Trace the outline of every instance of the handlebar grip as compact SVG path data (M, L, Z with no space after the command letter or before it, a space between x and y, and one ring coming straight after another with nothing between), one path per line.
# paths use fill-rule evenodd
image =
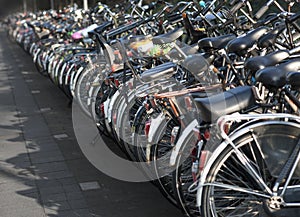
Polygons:
M261 17L269 8L270 7L266 5L264 6L255 14L255 18L260 19L258 18L262 18Z

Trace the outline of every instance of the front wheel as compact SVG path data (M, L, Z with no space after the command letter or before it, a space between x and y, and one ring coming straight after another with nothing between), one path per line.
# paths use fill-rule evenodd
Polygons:
M269 190L272 190L275 183L286 163L299 142L300 134L299 126L288 124L270 124L259 126L250 130L234 141L236 149L229 145L224 149L211 166L203 188L201 212L203 216L212 217L246 216L250 217L259 216L265 217L282 216L299 216L300 211L300 207L291 209L279 207L273 210L272 201L273 197ZM253 174L245 166L238 156L238 152L244 156L254 170L258 175L259 179L253 177ZM294 175L288 186L300 184L300 167L298 162ZM283 179L278 191L284 186L286 179ZM285 196L283 199L287 201L290 199ZM294 215L290 213L299 213Z

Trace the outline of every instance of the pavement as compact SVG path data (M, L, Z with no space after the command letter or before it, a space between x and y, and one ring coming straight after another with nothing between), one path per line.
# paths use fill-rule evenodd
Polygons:
M1 30L0 35L0 175L0 217L40 217L47 216L86 217L91 216L98 217L178 217L182 216L181 212L166 200L155 186L150 183L132 183L117 180L102 173L93 166L82 153L74 134L72 123L72 110L65 95L47 78L36 71L31 58L22 48L8 39L5 32Z

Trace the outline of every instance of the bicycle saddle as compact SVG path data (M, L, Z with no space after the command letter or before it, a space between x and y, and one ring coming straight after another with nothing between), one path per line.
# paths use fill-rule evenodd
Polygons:
M153 37L153 39L152 40L154 44L165 44L173 42L177 39L183 34L183 30L180 28L167 33Z
M281 32L286 28L285 25L278 25L280 26L276 27L269 32L264 35L258 39L258 43L257 43L260 48L267 48L275 44L276 39Z
M275 88L277 89L284 86L286 83L286 77L287 73L300 70L300 58L298 58L289 61L285 63L280 64L277 66L268 67L264 69L257 71L255 77L257 81L262 83L268 88Z
M294 88L300 88L300 72L289 72L287 75L286 80L287 84L291 85Z
M258 56L247 59L244 65L246 69L248 69L253 72L255 72L261 69L265 68L269 66L273 66L276 64L289 57L290 55L288 50L279 50L266 55L267 56Z
M228 43L230 41L236 38L236 36L232 34L227 34L229 35L224 35L216 37L204 38L200 40L199 40L198 44L199 48L204 50L207 51L211 50L212 49L220 49L225 48L225 47Z
M194 99L197 108L203 121L207 122L211 122L224 115L229 114L240 111L251 106L255 105L255 98L252 89L252 87L248 86L242 86L205 98L198 98Z
M176 72L176 64L171 62L167 62L167 63L162 64L154 68L147 70L141 74L141 80L146 83L169 78Z
M209 65L205 58L200 54L196 54L188 56L184 61L183 61L181 65L195 76L198 77L202 77L205 71L206 71L209 69Z
M187 55L189 55L194 54L198 52L199 48L197 44L193 44L195 45L186 46L182 48L182 51Z
M192 45L188 45L181 48L182 52L187 55L190 55L198 53L198 45L196 44ZM185 58L177 51L179 50L173 49L168 53L168 55L171 59L175 59L179 60Z
M189 95L194 99L202 98L206 98L217 94L220 93L220 86L219 88L217 87L213 89L208 89L204 91L190 92Z
M236 54L241 56L247 53L247 49L251 48L255 43L263 34L267 32L267 27L260 27L247 33L246 35L242 36L239 37L229 42L227 48L228 46L228 52L231 53L236 53Z

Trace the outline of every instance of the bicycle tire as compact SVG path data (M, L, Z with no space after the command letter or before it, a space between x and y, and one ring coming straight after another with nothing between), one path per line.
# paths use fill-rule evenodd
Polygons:
M267 198L261 195L269 195L264 188L258 187L263 183L254 179L238 159L235 150L232 146L228 145L213 163L207 176L206 177L205 186L203 187L201 214L208 217L215 216L259 216L265 217L267 216L276 216L271 214L273 210L267 205L271 197ZM283 168L287 158L297 143L300 135L299 126L278 123L257 126L234 140L234 143L242 153L242 154L248 158L258 174L265 184L271 189L274 182L279 173L280 167ZM300 184L300 178L295 176L294 184ZM216 147L210 147L211 151ZM254 191L260 194L253 194ZM245 189L245 192L239 189Z

